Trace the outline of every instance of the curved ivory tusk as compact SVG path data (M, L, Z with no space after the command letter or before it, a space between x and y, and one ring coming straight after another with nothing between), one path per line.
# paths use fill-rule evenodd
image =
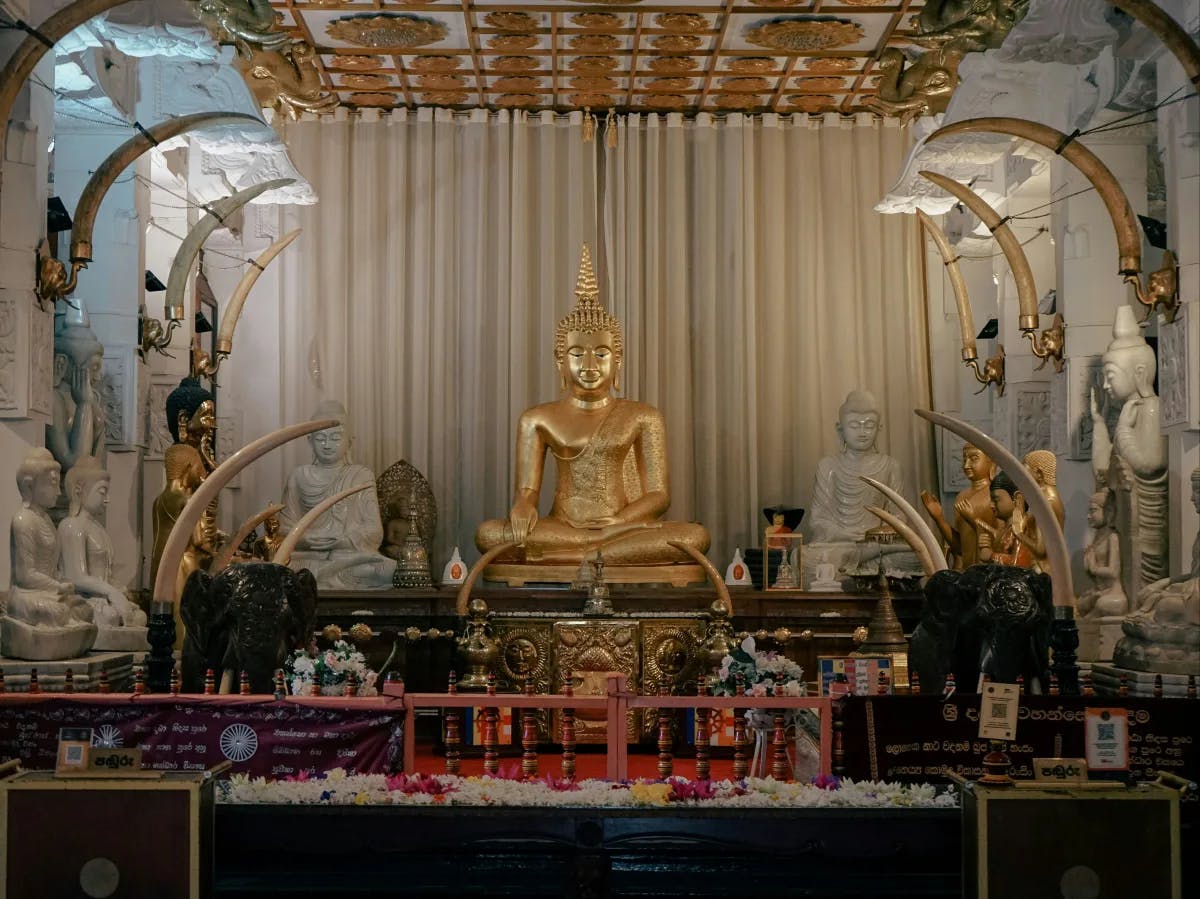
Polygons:
M251 200L269 190L280 188L293 183L295 179L273 179L250 187L208 205L209 212L190 230L177 251L170 270L165 298L168 319L177 320L184 318L184 290L192 265L204 242L227 218Z
M928 550L931 563L935 565L937 570L943 570L949 567L940 543L925 519L921 517L913 505L891 487L871 477L859 475L862 480L881 492L905 514L910 525Z
M914 530L906 524L897 516L877 506L868 505L866 509L895 530L906 542L917 556L922 566L925 576L930 576L938 570L929 552L929 547L923 543Z
M1024 497L1030 512L1038 523L1045 543L1052 584L1054 605L1074 609L1075 601L1069 555L1063 530L1045 496L1023 464L1001 443L978 429L962 421L938 412L916 409L915 414L956 434L985 453L1012 479Z
M367 482L344 490L324 499L303 515L288 533L271 559L275 564L287 565L301 537L321 516L339 502L366 489L375 487L374 482Z
M105 195L120 173L150 148L180 134L200 128L240 121L253 122L269 128L258 116L236 112L204 112L167 120L136 134L111 153L94 172L84 188L77 203L73 220L70 260L84 267L92 258L92 237L95 218Z
M459 616L466 617L472 588L485 567L501 554L520 545L517 541L500 544L487 551L480 558L470 569L457 594L456 603L456 611Z
M923 210L917 209L916 214L922 226L936 245L941 256L955 295L960 327L960 335L963 361L970 361L977 358L977 351L973 317L968 290L958 262L959 258L951 246L944 232Z
M250 267L243 275L232 295L223 314L216 342L216 353L228 355L232 350L233 335L244 304L251 289L259 277L278 254L298 237L302 229L297 229L286 234L273 244L256 259L249 259Z
M1037 293L1032 270L1021 244L1005 220L981 197L966 186L951 178L935 172L921 170L920 175L954 196L975 213L994 236L1005 256L1013 275L1018 295L1019 311L1019 328L1024 331L1038 328Z
M1200 88L1200 48L1174 18L1168 15L1159 5L1151 0L1109 0L1110 5L1114 6L1133 17L1159 38L1167 48L1179 61L1191 83Z
M32 29L35 33L27 34L9 58L0 73L0 160L7 159L6 149L8 126L14 104L27 79L43 56L61 39L76 28L99 14L130 1L126 0L77 0L48 17Z
M339 419L327 419L296 424L279 429L255 440L233 454L208 475L188 500L171 530L164 547L151 598L155 604L175 604L179 598L175 596L175 582L185 549L195 527L203 512L230 480L252 462L281 445L302 436L339 425Z
M721 575L704 554L689 544L679 541L667 541L668 545L684 552L694 559L704 570L708 578L713 584L720 599L724 603L730 617L734 614L734 610L729 590Z
M981 132L1002 133L1032 141L1052 150L1072 164L1090 181L1105 204L1115 229L1119 252L1119 274L1127 281L1141 274L1141 235L1135 215L1123 190L1114 175L1100 159L1079 141L1055 129L1037 122L1010 117L982 117L965 120L941 127L929 136L928 142L944 136Z
M210 573L216 574L229 565L238 548L248 535L266 520L284 509L283 505L277 504L268 507L243 522L234 535L221 549L214 558L209 567Z

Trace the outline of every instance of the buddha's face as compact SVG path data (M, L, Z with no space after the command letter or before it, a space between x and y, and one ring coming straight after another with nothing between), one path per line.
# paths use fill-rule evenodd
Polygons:
M102 374L103 364L103 358L102 353L94 353L87 361L86 369L89 381L93 385L99 382Z
M991 499L992 511L996 518L1007 521L1011 516L1014 510L1014 502L1012 497L1006 490L998 489L991 490Z
M185 430L188 438L185 442L196 443L213 432L216 424L214 403L210 400L204 400L193 415L186 420L181 430ZM181 413L181 419L187 413Z
M1104 511L1102 503L1098 500L1094 500L1089 503L1087 520L1090 527L1095 528L1101 527L1104 523Z
M58 499L60 486L60 470L57 465L40 472L34 477L32 485L32 503L43 508L54 506Z
M615 342L612 332L606 330L592 333L573 331L568 332L565 359L566 375L571 392L585 398L593 398L608 394L614 383L619 366L619 360L612 348Z
M343 459L348 448L348 440L343 426L340 425L317 432L309 437L316 463L322 465L332 465Z
M848 411L840 417L838 428L839 434L849 449L860 452L864 452L874 447L879 427L879 415L874 412L862 412Z
M979 449L968 444L963 451L963 473L969 480L974 481L985 479L990 479L992 472L991 460Z
M780 513L775 513L772 518L772 522L775 527L780 527L784 525L784 516Z
M101 517L108 503L110 482L108 478L100 478L91 484L84 487L85 491L82 502L82 508L94 517Z
M1137 385L1133 373L1126 367L1113 362L1105 362L1103 367L1104 389L1107 395L1116 402L1122 404L1137 392Z
M537 668L538 653L537 648L531 640L522 637L514 640L509 644L506 650L506 660L510 669L515 673L526 674L533 672Z

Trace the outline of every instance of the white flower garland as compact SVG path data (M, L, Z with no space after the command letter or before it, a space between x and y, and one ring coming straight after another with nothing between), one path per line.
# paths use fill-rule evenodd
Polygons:
M236 775L220 786L219 801L233 804L421 805L614 808L658 806L680 808L721 807L750 808L958 808L958 794L924 784L915 786L882 782L826 781L837 785L830 788L764 778L699 782L680 778L622 783L591 779L568 785L553 778L525 781L491 777L353 775L336 768L325 775L301 780L272 780Z

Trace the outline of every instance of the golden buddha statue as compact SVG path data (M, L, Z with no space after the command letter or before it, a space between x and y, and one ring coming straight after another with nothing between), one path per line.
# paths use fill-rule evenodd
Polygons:
M151 584L155 581L163 550L170 532L192 494L207 475L203 458L197 448L187 443L176 443L166 449L163 461L167 485L153 503L152 516L154 540L151 558ZM208 567L218 542L214 520L207 509L192 533L176 579L176 596L182 595L182 588L193 571ZM176 634L176 646L181 646L184 633L183 625L178 613L179 604L175 602Z
M1026 454L1022 461L1024 465L1030 472L1049 503L1060 528L1064 525L1065 509L1057 488L1056 480L1057 460L1053 452L1046 450L1035 450ZM1018 530L1019 536L1030 552L1034 560L1034 567L1039 571L1050 574L1044 539L1036 519L1029 515L1024 515Z
M572 581L580 562L601 552L612 574L623 566L666 566L691 561L690 556L670 543L684 543L703 553L710 546L709 532L700 524L661 520L670 505L664 420L653 406L612 395L619 382L623 343L620 322L601 306L587 244L583 245L574 309L556 325L554 354L564 393L560 399L532 407L522 414L517 427L515 501L507 518L486 521L476 531L476 544L482 553L511 541L519 545L496 561L524 563L530 581ZM547 517L539 517L538 504L547 452L554 458L558 473L553 505ZM680 582L671 571L640 572L635 580Z
M945 520L941 503L928 491L921 491L922 502L937 526L954 559L953 567L957 570L964 570L979 561L979 522L989 525L995 524L990 495L990 483L996 472L996 466L982 450L970 444L964 444L962 451L962 468L971 485L959 493L954 504L953 526Z

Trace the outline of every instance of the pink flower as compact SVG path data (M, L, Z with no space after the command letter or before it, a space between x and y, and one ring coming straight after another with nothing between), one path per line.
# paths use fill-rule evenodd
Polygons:
M580 787L574 780L559 778L548 774L539 780L546 785L550 790L558 792L579 791Z
M767 685L761 682L756 684L748 690L748 695L758 697L764 697L768 695Z
M711 781L690 781L683 778L673 778L668 781L673 787L672 799L679 801L700 800L712 799L716 795Z
M817 788L831 791L839 789L841 785L840 779L835 775L829 775L821 773L811 779L811 784Z

